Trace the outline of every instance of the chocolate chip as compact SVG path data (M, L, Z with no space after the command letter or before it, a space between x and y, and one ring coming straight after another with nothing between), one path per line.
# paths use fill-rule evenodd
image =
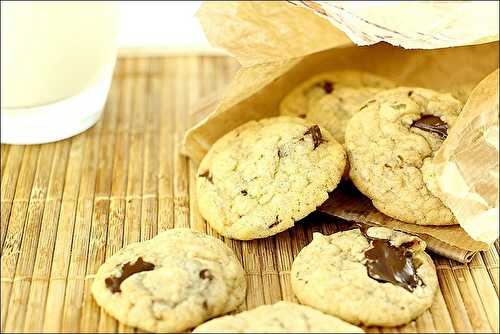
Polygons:
M241 190L241 194L244 196L247 196L248 193L247 190Z
M443 140L447 138L448 125L438 117L430 115L427 115L414 122L411 126L419 129L424 131L433 133L439 136L439 138Z
M202 306L206 311L208 309L208 305L206 299L204 302L203 300Z
M304 118L302 119L306 118L306 115L304 114L299 114L298 117L300 118Z
M213 179L211 174L210 174L209 170L206 171L201 174L197 176L202 177L203 177L207 179L210 183L213 183Z
M409 91L408 93L408 97L411 97L413 93L413 91Z
M281 220L280 220L278 215L277 215L274 222L270 225L269 224L268 228L272 228L276 226L280 223L281 223Z
M121 274L119 277L111 276L105 279L105 283L107 288L111 290L112 293L122 292L120 288L122 282L132 275L145 271L150 271L154 269L155 265L151 263L143 261L142 257L139 257L135 263L128 262L123 265L121 269Z
M199 272L199 277L202 279L207 279L211 281L214 277L210 271L211 270L205 269L204 269Z
M315 149L320 145L326 141L322 138L322 135L320 129L318 125L313 125L312 127L308 128L304 135L311 135L313 140L314 148L312 149Z

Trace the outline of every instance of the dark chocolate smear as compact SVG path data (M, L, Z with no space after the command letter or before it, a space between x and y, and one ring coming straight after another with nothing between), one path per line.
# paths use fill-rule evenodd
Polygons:
M130 262L124 264L121 269L122 273L119 277L112 276L105 279L105 283L107 288L111 290L112 293L122 292L120 288L122 282L132 275L145 271L150 271L154 269L155 265L151 263L143 261L142 257L139 257L134 263Z
M314 125L307 129L307 131L303 134L306 135L311 135L313 140L314 148L312 149L315 149L321 144L325 142L325 141L322 136L320 129L318 125Z
M397 247L390 244L389 240L374 239L371 243L372 247L364 252L367 259L366 265L368 274L371 278L381 282L389 282L404 288L411 292L419 285L420 279L417 275L412 259L412 254L408 249L407 245L403 244Z
M429 115L427 115L414 122L411 126L422 130L433 133L439 136L443 140L447 138L448 125L438 117Z

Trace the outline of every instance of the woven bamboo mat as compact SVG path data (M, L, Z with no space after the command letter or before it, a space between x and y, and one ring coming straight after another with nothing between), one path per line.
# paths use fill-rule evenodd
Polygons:
M177 57L123 58L118 62L114 80L102 120L91 129L73 138L52 144L27 146L1 145L1 239L2 245L1 268L1 332L23 331L78 332L132 332L137 331L120 324L101 310L91 298L90 288L94 275L101 263L123 246L132 242L149 239L161 231L174 227L189 227L219 237L200 217L193 195L196 166L179 154L178 148L185 130L198 115L189 115L188 108L200 98L224 87L238 68L234 61L223 57L175 56ZM498 243L488 251L477 255L468 266L434 255L441 288L431 309L410 324L397 328L369 328L368 332L498 332L499 298ZM315 230L330 234L336 230L335 225L315 221L297 226L274 237L251 242L225 241L236 253L246 269L248 286L247 298L241 310L262 304L294 299L290 283L289 273L293 258L310 240Z

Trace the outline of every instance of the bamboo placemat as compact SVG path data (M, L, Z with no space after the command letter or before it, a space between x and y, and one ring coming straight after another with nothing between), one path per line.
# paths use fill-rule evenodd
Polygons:
M189 227L219 237L200 217L193 194L196 166L178 153L184 131L197 116L188 114L189 107L200 98L223 88L238 68L234 61L223 57L173 56L120 58L102 120L91 129L70 139L51 144L27 146L1 145L1 293L1 332L25 331L76 332L132 332L137 331L118 323L99 308L91 297L90 288L94 275L101 263L124 245L140 240L149 239L161 231L174 227ZM498 332L499 300L498 240L496 246L476 256L468 266L434 255L441 288L431 309L410 324L396 328L369 328L368 332ZM329 234L336 231L336 225L317 221L310 221L270 238L247 242L224 240L236 253L247 271L248 293L242 310L266 303L294 299L290 283L289 273L293 258L310 240L314 230Z

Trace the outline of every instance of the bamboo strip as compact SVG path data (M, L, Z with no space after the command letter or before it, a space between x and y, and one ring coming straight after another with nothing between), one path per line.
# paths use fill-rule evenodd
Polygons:
M284 232L277 234L275 238L275 247L277 258L276 264L279 274L281 293L283 300L294 302L297 302L292 289L291 284L291 279L290 274L291 268L293 261L293 257L292 246L290 240L291 237L288 231L284 231Z
M11 214L12 204L22 163L25 147L16 145L10 147L8 159L5 163L4 172L2 175L0 190L1 202L2 207L1 214L1 237L2 255L4 246L5 238L8 228L9 219Z
M487 269L494 287L498 296L499 290L499 275L500 277L499 268L499 255L495 248L492 245L488 251L480 253L482 257Z
M455 329L460 329L469 332L473 330L465 308L463 301L448 260L440 256L436 256L435 260L438 278L439 278L440 286L447 308Z
M476 255L469 264L469 269L475 283L476 288L481 300L492 330L497 334L499 331L499 299L492 282L489 278L489 275L483 261L482 256Z
M243 261L242 263L246 272L247 286L246 305L247 309L252 309L260 305L265 304L265 300L263 292L263 286L258 249L257 251L258 243L259 242L256 240L242 242L242 249Z
M261 263L262 281L263 285L262 289L264 293L264 300L266 304L271 304L282 300L279 272L275 269L277 268L275 253L275 237L268 237L270 238L265 238L258 241L258 251L260 255Z
M455 281L460 291L462 298L468 317L475 332L487 332L491 331L488 321L488 319L486 315L472 277L467 266L452 260L449 260L455 279Z
M433 319L430 310L427 310L415 320L416 326L416 331L420 333L433 333L437 332L436 328L435 328Z
M434 323L434 325L438 333L450 333L455 332L451 318L441 289L438 289L434 298L434 301L430 308L430 310ZM438 274L438 279L440 278Z
M85 155L83 155L83 169L77 204L77 208L71 253L68 272L61 328L62 331L74 332L78 332L81 318L81 306L84 296L85 281L87 262L89 254L89 243L92 225L93 211L97 169L97 162L99 154L100 134L101 123L97 123L93 128L86 132L86 142ZM73 305L78 305L78 307L70 307Z
M192 66L188 62L184 62L182 58L176 58L174 63L178 66L174 76L175 78L175 83L173 87L176 94L175 103L175 117L174 162L174 168L173 172L174 176L174 221L175 227L189 227L189 174L187 158L180 154L180 149L184 132L188 125L186 112L189 95L192 88L187 85L186 82L189 71L189 66Z
M99 267L105 260L110 206L111 183L113 168L113 158L115 139L115 132L104 132L105 128L116 126L116 119L115 115L117 111L117 85L113 84L109 93L108 98L101 123L101 137L98 152L95 192L95 196L93 205L92 228L91 226L86 276L94 276ZM100 316L99 308L93 299L91 293L91 286L94 279L85 279L82 308L80 322L80 331L85 332L97 332L99 326Z
M7 145L3 144L1 146L0 158L1 162L0 167L0 178L3 177L4 173L4 167L5 167L11 145Z
M159 140L160 144L158 153L159 157L158 192L158 232L164 231L174 226L174 205L173 200L174 196L173 187L174 177L173 173L174 139L172 135L175 129L174 118L174 102L175 96L173 80L173 66L169 66L168 62L159 61L153 66L161 68L163 75L161 80L153 79L152 86L155 97L160 96L156 99L159 104L158 110L160 119Z
M44 315L43 327L43 331L51 332L55 332L60 330L62 316L64 305L64 296L66 289L66 278L68 274L69 262L71 254L71 247L73 238L74 224L76 212L77 200L83 167L82 169L81 157L83 156L85 147L85 134L81 134L71 138L71 144L66 171L62 199L59 216L59 221L57 226L56 239L53 254L49 285L47 294L46 311Z
M5 328L6 331L11 331L18 327L23 329L31 281L28 278L32 276L38 241L39 234L44 207L44 202L47 192L49 176L51 171L52 161L54 150L54 146L50 145L40 146L39 158L35 170L35 176L31 190L26 221L22 233L22 239L14 279L11 290L11 294L9 308L9 313L6 319Z
M174 178L173 182L174 186L174 227L189 227L189 208L188 177L188 166L187 159L181 155L179 150L182 138L177 132L176 134L174 152Z
M36 145L27 147L24 153L14 195L14 201L5 238L1 260L1 275L2 279L1 286L1 294L2 316L1 320L2 332L9 329L6 324L8 307L11 295L12 283L16 270L17 263L20 251L23 232L28 210L28 200L30 196L32 185L34 181L40 146Z

